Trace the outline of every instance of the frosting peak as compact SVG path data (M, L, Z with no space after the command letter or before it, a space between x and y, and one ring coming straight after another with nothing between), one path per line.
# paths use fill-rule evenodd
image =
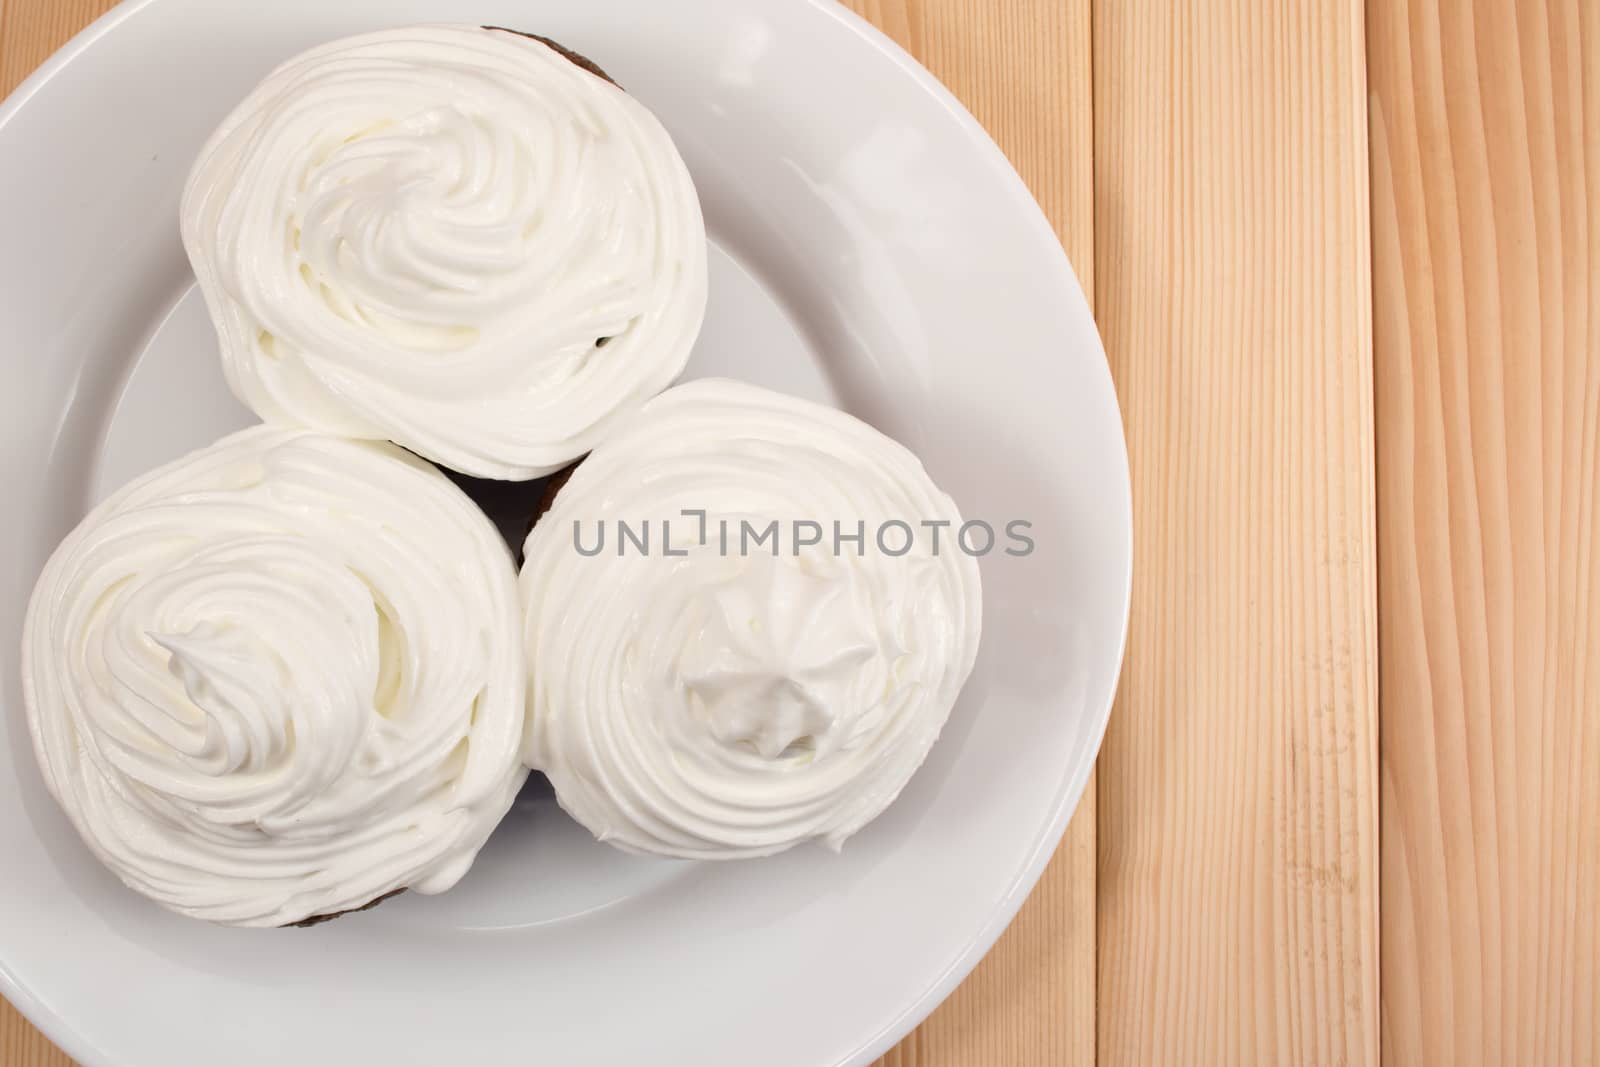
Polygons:
M765 758L830 751L839 741L836 731L855 674L881 654L878 638L853 601L844 576L811 573L799 563L755 556L729 580L710 586L702 593L699 614L705 621L687 648L679 668L696 710L703 710L713 736L724 745L743 744Z
M292 743L292 710L286 698L292 689L288 667L266 643L240 627L203 621L181 634L148 634L151 640L169 653L168 670L181 684L192 708L199 714L199 747L184 753L187 764L210 776L261 771L279 761ZM187 707L175 701L173 716L195 722Z

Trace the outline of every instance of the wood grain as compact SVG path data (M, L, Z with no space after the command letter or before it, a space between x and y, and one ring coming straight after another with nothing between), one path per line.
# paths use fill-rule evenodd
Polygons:
M1364 57L1360 0L1217 0L1203 4L1100 0L1093 11L1096 306L1128 426L1136 521L1133 621L1121 695L1099 763L1099 1062L1112 1067L1158 1064L1376 1064L1378 1053L1375 515Z
M72 1067L73 1061L58 1049L42 1034L22 1017L11 1004L0 998L0 1067Z
M1600 1061L1600 515L1600 5L1588 0L1530 0L1515 4L1374 0L1369 3L1382 669L1382 1049L1389 1064L1593 1064Z
M1093 303L1092 106L1090 0L850 0L851 5L925 64L978 118L1021 174L1056 229ZM970 977L922 1026L880 1061L879 1067L1087 1067L1095 1060L1095 788L1092 781L1052 862L1014 922Z
M76 33L113 6L114 0L0 0L0 99L10 93L12 89Z

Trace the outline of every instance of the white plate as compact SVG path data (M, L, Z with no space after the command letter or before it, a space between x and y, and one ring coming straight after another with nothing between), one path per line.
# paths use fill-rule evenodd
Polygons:
M315 42L382 26L463 17L450 0L238 2L151 0L124 5L86 31L18 90L0 113L0 415L6 438L1 498L12 502L0 535L4 731L0 731L0 990L77 1059L120 1066L500 1063L802 1067L864 1063L894 1043L954 988L1011 919L1050 855L1087 780L1116 685L1130 589L1130 496L1121 421L1091 315L1052 230L1001 154L957 101L894 45L844 10L820 2L480 0L471 18L546 34L592 57L665 120L696 177L713 242L710 313L690 373L723 373L840 404L911 445L970 518L1032 521L1033 555L986 557L984 643L977 670L932 757L891 810L835 856L814 846L762 861L702 866L628 858L588 839L536 788L524 796L460 887L441 898L407 897L312 930L233 931L175 917L125 890L91 858L44 792L25 733L15 655L24 600L47 553L91 503L134 474L248 421L226 392L177 231L177 198L191 158L212 126L270 66Z

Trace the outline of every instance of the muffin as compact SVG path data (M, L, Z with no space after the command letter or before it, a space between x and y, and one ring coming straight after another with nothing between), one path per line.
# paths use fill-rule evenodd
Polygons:
M704 859L761 856L816 838L834 849L887 808L920 766L946 721L975 662L981 627L981 590L976 560L956 547L961 514L907 449L843 412L740 383L702 379L664 391L576 467L528 536L520 581L528 664L528 762L550 778L561 806L599 839L631 852Z
M183 193L182 238L218 335L229 387L262 419L347 437L391 441L456 472L480 478L522 480L544 476L587 452L682 372L706 306L706 240L700 208L687 169L659 120L583 58L533 36L468 24L386 30L320 45L278 67L225 119L198 156Z
M523 783L524 689L515 571L509 552L487 519L438 470L389 443L340 440L297 429L258 426L232 435L139 478L90 512L47 562L28 605L21 652L27 722L46 785L91 850L127 885L176 912L222 924L254 926L297 924L367 906L401 889L437 894L458 882Z

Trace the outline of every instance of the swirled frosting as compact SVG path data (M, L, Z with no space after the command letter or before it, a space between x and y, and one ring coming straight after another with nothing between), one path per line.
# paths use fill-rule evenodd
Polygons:
M359 907L398 887L429 894L447 889L463 875L523 781L524 686L514 566L488 519L439 471L388 443L339 440L295 429L257 427L229 436L133 482L93 510L59 546L36 584L26 618L21 659L28 720L45 783L95 854L129 886L184 914L231 925L279 925Z
M513 33L472 26L424 26L355 36L312 49L278 67L227 117L202 150L183 191L182 237L218 334L225 374L234 392L262 418L351 437L391 440L459 472L518 480L549 473L591 449L639 404L671 383L682 369L701 325L706 301L706 243L700 208L687 169L659 121L638 101L539 42Z
M936 740L974 663L980 633L981 599L977 563L953 544L961 515L907 449L844 413L747 385L704 379L675 387L646 404L636 420L585 458L528 537L521 586L529 664L529 760L550 777L562 806L597 837L627 850L682 857L721 858L764 855L815 837L836 848L898 796ZM880 547L875 533L896 520L919 536L896 530ZM937 549L928 532L946 530Z

